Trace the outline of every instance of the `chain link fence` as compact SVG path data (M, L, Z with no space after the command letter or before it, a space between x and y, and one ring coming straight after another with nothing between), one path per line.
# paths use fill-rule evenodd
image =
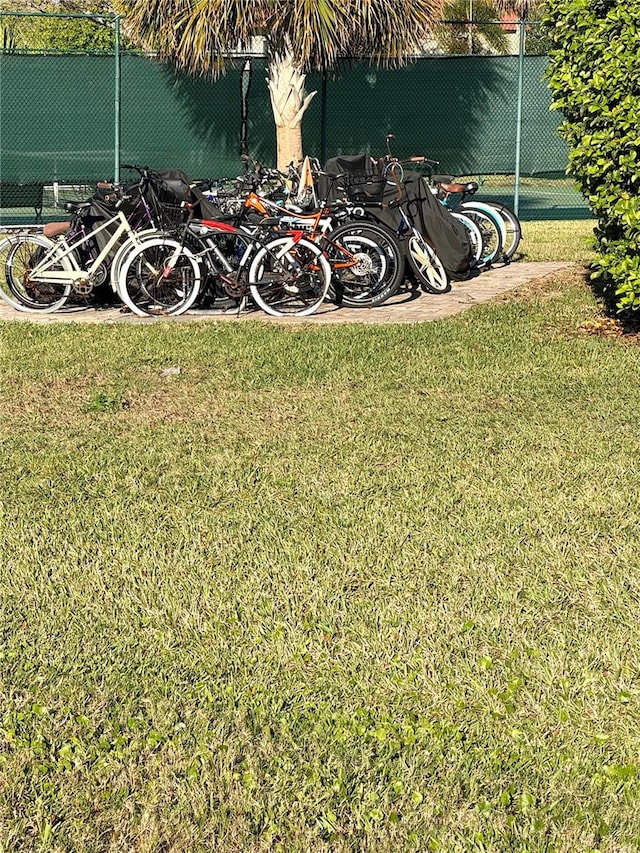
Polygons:
M120 19L82 15L0 14L4 46L0 55L0 222L56 217L61 200L89 195L96 181L123 178L121 163L131 163L158 169L177 168L194 179L236 176L241 170L240 154L244 151L267 166L275 164L275 129L266 82L266 59L261 53L232 57L227 73L216 81L180 74L172 67L130 48L120 33ZM565 171L569 152L557 132L561 117L550 109L551 94L545 81L546 47L538 24L491 22L482 26L498 27L503 40L501 54L475 53L480 49L488 50L483 28L470 21L442 22L457 54L443 53L444 37L401 69L381 69L353 60L329 75L308 74L307 89L316 93L303 119L304 152L322 161L339 154L383 154L386 133L395 134L394 153L403 158L420 153L440 163L436 171L479 181L482 194L498 197L516 208L522 219L583 218L591 214Z

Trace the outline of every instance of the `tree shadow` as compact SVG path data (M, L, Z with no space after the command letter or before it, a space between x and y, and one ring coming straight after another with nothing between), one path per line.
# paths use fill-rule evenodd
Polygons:
M326 110L327 126L322 128L322 103L318 96L312 101L305 120L305 152L320 157L323 144L328 156L366 152L376 156L384 153L384 138L389 133L396 135L394 154L403 157L420 154L440 162L436 171L458 175L513 174L519 140L520 144L520 170L524 174L563 170L567 161L567 147L557 134L559 116L550 112L550 93L543 79L547 61L545 57L524 57L521 134L518 141L518 56L430 56L417 58L408 65L397 69L385 69L354 63L332 74L327 83ZM320 75L308 75L308 88L322 89Z

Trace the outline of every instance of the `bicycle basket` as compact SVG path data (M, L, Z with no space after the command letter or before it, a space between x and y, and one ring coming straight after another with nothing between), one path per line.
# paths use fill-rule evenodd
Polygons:
M157 226L164 228L176 227L186 219L186 210L183 206L183 202L188 201L190 196L190 184L186 175L178 170L166 170L150 173L148 184L145 191L145 195L152 209Z
M381 202L386 188L386 181L379 174L351 172L339 175L334 186L334 193L342 196L353 202Z
M172 229L177 227L184 223L188 215L188 209L180 204L172 204L163 202L156 198L152 198L151 205L156 226L165 229Z

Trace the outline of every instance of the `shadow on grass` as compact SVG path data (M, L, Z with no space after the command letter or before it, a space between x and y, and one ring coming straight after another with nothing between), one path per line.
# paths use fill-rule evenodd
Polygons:
M612 338L623 338L629 342L640 346L640 311L621 311L617 308L615 295L610 284L591 278L591 267L586 266L581 277L584 283L593 293L599 309L599 314L579 327L581 332L601 337Z

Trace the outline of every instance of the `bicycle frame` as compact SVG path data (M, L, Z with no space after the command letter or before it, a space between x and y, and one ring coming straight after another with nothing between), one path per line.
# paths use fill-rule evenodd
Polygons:
M334 221L335 217L325 205L321 205L316 211L308 214L295 212L251 191L244 203L245 208L261 214L267 214L271 212L277 215L278 221L285 231L303 230L306 237L321 244L332 268L336 270L348 269L355 266L359 263L358 258L343 245L332 240L330 234L334 227ZM327 245L338 251L345 259L339 259L329 256L326 251Z
M167 262L163 272L163 276L169 276L177 263L184 246L185 239L189 231L202 240L206 240L207 236L225 234L246 239L247 243L239 262L238 269L244 269L248 266L251 256L256 250L265 246L265 242L257 236L258 227L253 231L241 226L237 226L223 221L203 219L188 221L185 225L184 235L180 246L176 247ZM214 256L227 274L233 270L229 263L217 246L209 244L206 248L199 252L194 253L196 258L207 257L214 267L217 274L227 283L237 287L238 282L228 278L213 261L210 256ZM291 229L286 232L290 239L275 256L278 260L288 253L305 234L303 229Z
M119 211L113 217L78 240L68 243L64 235L49 249L43 260L36 264L30 274L32 279L63 284L73 284L79 281L90 280L92 275L98 270L103 262L117 245L121 237L126 234L132 244L137 245L141 242L136 232L132 229L123 212ZM93 260L86 270L80 268L74 251L97 235L108 228L116 222L120 223L103 248ZM51 268L65 258L73 265L73 270L56 270ZM120 251L129 247L128 243L120 247ZM115 292L117 283L112 281L112 286Z
M235 236L246 239L246 244L243 252L238 261L238 269L242 270L248 267L249 260L258 243L256 242L255 237L249 230L216 220L197 220L187 224L187 232L192 234L205 243L205 248L199 251L194 251L194 255L199 260L205 258L224 283L231 286L234 291L238 288L239 282L230 276L234 270L228 259L213 241L213 237L222 235ZM175 264L181 251L176 249L168 262L167 266L170 270Z

